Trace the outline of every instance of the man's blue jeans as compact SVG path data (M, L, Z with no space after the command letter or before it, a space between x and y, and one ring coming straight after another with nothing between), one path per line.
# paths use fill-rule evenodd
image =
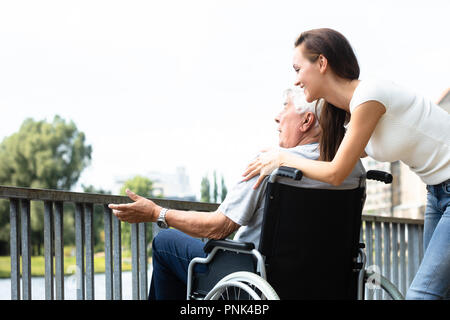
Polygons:
M417 273L406 295L406 299L442 299L448 297L450 286L450 179L438 185L427 186L427 205L425 215L423 243L424 247L424 256Z
M153 269L150 288L149 300L186 300L187 278L188 267L191 260L196 257L205 257L206 253L203 250L204 244L202 241L189 236L175 229L161 230L154 239L152 245ZM206 272L206 266L204 265L196 265L195 272Z

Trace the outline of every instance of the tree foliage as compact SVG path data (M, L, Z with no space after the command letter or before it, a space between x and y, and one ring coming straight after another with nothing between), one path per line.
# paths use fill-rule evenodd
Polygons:
M55 116L52 122L43 121L36 121L30 118L25 120L20 127L19 131L5 138L0 145L0 185L4 185L48 189L70 190L72 186L76 184L82 172L90 163L92 147L85 144L85 134L79 131L73 121L67 122L59 116ZM40 253L40 246L43 242L43 204L39 202L31 202L31 240L37 247L33 253ZM0 202L0 242L9 241L9 207L8 202Z
M0 184L7 185L37 188L60 189L69 190L78 180L82 172L89 164L91 157L92 147L85 144L85 134L79 131L72 121L68 123L59 116L55 116L52 123L44 121L35 121L29 118L24 121L18 132L4 139L0 146Z
M214 203L217 203L218 199L218 195L219 191L218 190L217 175L215 170L213 173L213 196L212 201L213 199Z
M132 178L125 181L119 193L126 196L126 188L137 194L143 197L148 198L154 197L153 192L153 183L148 177L137 175ZM126 247L131 248L131 225L128 223L122 223L121 235L122 243ZM151 227L147 231L149 240L151 238Z
M225 201L224 200L226 196L228 191L227 189L223 175L221 177L221 201Z
M201 183L201 197L200 201L210 203L210 202L215 203L219 202L224 200L227 194L227 189L223 175L221 176L220 191L219 195L219 187L217 179L217 174L215 170L213 173L213 186L211 192L211 183L209 178L207 174L202 178Z
M201 183L201 202L205 202L209 203L211 201L210 190L210 184L209 179L207 175L206 175L202 178Z
M120 192L121 195L126 195L126 189L129 189L135 193L143 197L150 198L148 197L153 197L153 182L148 178L143 176L137 175L136 176L124 182L124 184L121 189Z

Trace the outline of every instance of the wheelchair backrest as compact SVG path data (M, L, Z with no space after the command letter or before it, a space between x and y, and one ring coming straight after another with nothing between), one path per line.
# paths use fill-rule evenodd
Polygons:
M265 202L265 208L259 250L266 257L267 279L282 299L356 299L357 285L357 273L353 272L353 259L357 256L361 221L361 215L365 197L365 186L348 190L309 189L285 185L276 181L268 183Z

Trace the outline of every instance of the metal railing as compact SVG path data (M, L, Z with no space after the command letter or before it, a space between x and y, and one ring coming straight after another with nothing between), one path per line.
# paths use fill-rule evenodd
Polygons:
M0 198L10 199L10 244L11 266L11 299L16 300L22 299L27 300L32 299L31 280L30 205L31 201L40 201L44 203L44 245L45 267L45 299L64 300L63 204L72 202L75 206L76 288L76 299L95 299L93 222L94 206L102 206L104 223L105 279L105 299L110 300L122 300L122 260L121 223L106 205L110 203L124 203L132 201L127 197L110 195L82 193L51 190L0 186ZM422 246L423 220L418 220L364 215L361 236L361 241L366 243L367 266L378 269L387 278L397 286L404 295L416 272L423 255ZM149 285L147 277L147 245L153 239L147 239L147 228L151 223L131 224L131 247L132 299L147 299ZM181 210L215 211L219 204L160 199L151 199L160 206ZM366 289L366 299L382 299L381 290Z
M394 284L404 296L418 269L423 256L423 225L424 221L421 219L413 219L377 216L371 215L363 215L360 236L360 242L364 242L366 246L366 250L367 264L366 269L379 272ZM367 300L371 300L389 299L386 293L382 294L381 289L370 289L366 286L365 296Z

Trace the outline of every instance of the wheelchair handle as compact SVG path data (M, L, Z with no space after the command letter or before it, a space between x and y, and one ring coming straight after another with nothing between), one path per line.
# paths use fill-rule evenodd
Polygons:
M369 170L366 174L366 178L371 180L375 180L383 182L386 184L390 184L392 182L393 178L391 174L387 172L376 170Z
M301 180L303 176L303 175L302 171L295 168L283 166L282 166L277 169L276 174L277 176L286 177L293 179L297 181Z

